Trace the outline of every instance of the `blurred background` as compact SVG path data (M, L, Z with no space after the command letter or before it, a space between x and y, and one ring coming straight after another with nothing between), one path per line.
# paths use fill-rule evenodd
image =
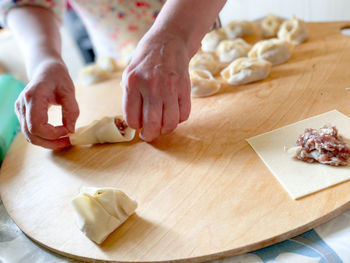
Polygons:
M265 16L270 13L288 18L294 15L307 21L339 21L350 20L350 0L228 0L224 8L220 13L220 18L223 25L235 19L257 20ZM94 54L93 47L84 26L72 8L69 5L64 18L64 23L61 29L63 42L63 57L68 66L72 78L76 81L80 70L85 65L94 61ZM20 52L10 32L1 29L0 38L0 63L10 72L14 74L22 80L26 81L25 67L21 56L17 56Z

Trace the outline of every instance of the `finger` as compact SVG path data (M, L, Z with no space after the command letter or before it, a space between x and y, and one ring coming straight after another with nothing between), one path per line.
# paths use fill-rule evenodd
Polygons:
M55 150L58 150L71 146L70 142L68 137L61 137L60 139L54 140L48 140L38 137L34 135L30 134L29 130L27 126L26 119L21 117L20 123L22 132L27 141L33 144L47 148ZM26 114L26 109L24 103L23 104L19 102L16 106L17 111L19 112L21 116L25 116Z
M136 83L136 82L132 80L133 76L129 76L129 80L124 80L123 83L123 91L124 89L123 96L123 112L124 118L126 122L131 128L136 129L140 129L142 126L142 110L143 104L142 97L135 85L143 85L140 83Z
M185 121L189 118L191 107L191 103L190 86L189 82L186 82L184 87L185 87L179 94L178 100L180 119L179 117L179 122L183 122Z
M167 134L172 132L177 126L179 122L179 107L177 94L173 96L169 96L167 100L165 102L163 106L162 124L161 133L163 134Z
M72 145L71 144L68 136L59 138L60 139L53 140L49 140L30 134L25 119L24 121L21 126L22 126L22 130L25 137L27 141L35 145L54 150L60 150L68 147Z
M48 104L47 100L40 97L35 97L30 101L24 105L25 109L25 115L26 128L28 129L28 133L35 136L45 139L52 140L58 139L63 136L67 135L67 129L63 126L54 126L48 123Z
M142 124L143 124L142 129L140 136L144 141L150 142L159 136L161 131L162 117L162 108L163 104L161 100L162 99L156 99L148 100L150 99L144 97L143 99L143 103Z
M65 96L60 98L60 99L62 106L62 121L63 125L67 128L70 133L74 133L75 129L75 124L79 115L79 108L76 100L74 95L69 96Z

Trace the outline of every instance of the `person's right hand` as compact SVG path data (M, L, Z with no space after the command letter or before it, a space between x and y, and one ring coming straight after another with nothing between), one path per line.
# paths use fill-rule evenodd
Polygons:
M19 96L15 104L15 110L21 126L22 131L27 141L33 144L55 150L62 149L71 145L68 137L68 133L73 133L75 128L75 123L79 115L79 109L75 97L75 92L73 83L63 62L55 60L50 60L41 63L36 69L31 80ZM48 123L48 110L51 105L62 105L62 126L54 126Z

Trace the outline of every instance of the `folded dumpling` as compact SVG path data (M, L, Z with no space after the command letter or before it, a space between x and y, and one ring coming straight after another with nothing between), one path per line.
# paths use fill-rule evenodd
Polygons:
M277 37L277 34L282 23L283 23L283 19L280 17L276 16L272 14L270 14L262 20L261 24L261 28L263 37L268 38Z
M205 35L201 42L201 49L205 52L215 52L216 48L220 41L226 39L227 37L225 32L226 31L221 28L219 28L211 31Z
M190 71L191 89L191 96L194 97L203 97L210 96L218 92L220 88L220 83L216 81L211 73L207 70L198 69L194 69Z
M82 145L104 143L112 143L130 141L134 138L135 130L130 128L124 121L120 115L115 117L105 117L99 120L94 120L90 125L82 127L76 130L76 132L72 134L69 134L70 141L72 145Z
M99 67L98 65L94 64L90 64L83 68L79 73L79 83L86 86L101 82L106 80L110 77L109 72Z
M115 188L103 188L83 187L80 191L79 195L74 198L72 202L73 207L76 213L76 223L79 229L90 239L100 245L108 236L111 233L132 215L137 207L136 201L132 200L123 192Z
M276 65L281 64L287 61L290 57L291 56L289 51L288 44L286 41L279 39L273 38L275 39L264 40L257 42L250 51L248 55L249 57L254 58L261 58L271 62L273 64L271 65Z
M197 53L191 60L189 64L189 66L190 70L195 69L202 69L210 71L214 76L216 74L221 70L222 66L216 57L216 55L209 53Z
M234 39L240 37L241 37L252 34L254 30L254 25L252 22L241 20L236 20L231 22L222 28L224 29L224 30L228 39Z
M252 46L242 39L241 38L237 38L237 39L224 40L220 42L216 50L216 53L219 58L220 61L226 63L232 62L234 60L240 57L244 57L248 55L248 53Z
M272 64L268 61L258 58L249 58L243 57L245 58L239 58L234 61L227 67L221 71L221 76L228 84L233 85L238 85L245 84L253 82L264 79L268 76L271 70Z
M112 72L110 73L117 71L118 66L117 68L116 60L112 57L104 56L106 57L99 57L97 60L96 65L103 70L107 71L108 72Z
M306 25L304 21L293 16L292 19L285 21L281 26L278 32L278 38L286 41L291 43L295 45L298 45L302 43L307 40L308 36Z

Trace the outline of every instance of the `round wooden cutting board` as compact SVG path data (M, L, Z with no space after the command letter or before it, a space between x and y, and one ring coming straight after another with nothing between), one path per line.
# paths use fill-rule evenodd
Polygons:
M293 201L244 139L330 110L337 109L350 117L350 38L342 36L339 29L350 23L312 23L308 26L310 38L307 43L292 48L292 56L289 63L274 67L268 79L253 84L236 87L224 86L218 94L211 97L193 100L191 118L185 123L181 124L173 134L161 137L151 144L136 139L129 143L76 147L59 152L55 152L28 144L21 134L17 136L1 168L0 183L1 198L9 214L24 233L44 247L70 257L89 261L100 260L124 262L145 262L185 260L202 261L243 253L281 241L306 231L332 218L350 207L350 181L295 201ZM138 202L139 206L134 214L101 245L97 245L84 236L76 226L71 201L82 186L109 186L121 189ZM81 111L77 126L85 125L95 119L120 113L121 91L119 73L115 79L94 86L77 88L77 96ZM56 123L60 117L55 111L52 118Z

